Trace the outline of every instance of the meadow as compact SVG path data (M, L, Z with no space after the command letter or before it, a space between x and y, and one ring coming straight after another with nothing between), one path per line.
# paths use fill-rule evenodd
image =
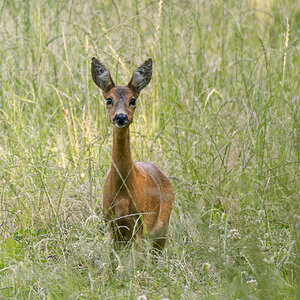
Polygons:
M300 35L300 4L295 0L213 0L139 0L118 1L40 0L9 1L1 0L0 5L0 299L273 299L299 299L300 247L299 181ZM139 99L131 132L132 151L135 160L155 162L170 179L175 193L175 202L170 222L167 247L156 263L147 252L139 259L131 248L117 253L118 266L115 270L110 267L108 238L102 215L101 196L106 173L109 168L112 142L112 127L108 120L104 99L91 79L90 64L94 55L103 61L118 84L127 84L133 71L148 57L153 57L154 65L152 80Z

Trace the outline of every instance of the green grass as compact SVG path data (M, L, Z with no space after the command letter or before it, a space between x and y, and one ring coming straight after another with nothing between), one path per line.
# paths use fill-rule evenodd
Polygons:
M28 1L0 1L0 298L80 299L85 298L135 299L143 294L149 299L296 299L299 294L299 175L300 7L296 0L250 1L197 1L136 1ZM101 94L90 78L91 56L97 56L108 66L114 79L120 84L126 84L133 70L148 57L154 58L153 80L140 97L131 134L134 159L155 162L171 179L176 197L171 218L167 248L157 263L152 263L148 254L139 259L130 249L119 252L120 265L115 273L109 265L109 246L101 210L101 197L105 176L110 163L112 131Z

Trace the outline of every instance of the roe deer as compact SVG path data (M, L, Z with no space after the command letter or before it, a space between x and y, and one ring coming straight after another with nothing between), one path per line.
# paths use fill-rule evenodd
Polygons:
M110 121L113 125L113 141L111 165L105 183L103 193L103 210L105 222L107 226L111 241L123 244L133 240L140 241L143 237L150 238L154 249L159 251L163 249L165 245L168 225L174 199L173 191L170 183L166 176L162 173L158 167L151 163L139 162L133 162L131 155L129 130L129 126L133 120L133 116L136 106L136 101L140 93L150 82L152 75L152 59L150 58L143 63L140 67L135 70L129 83L125 86L119 86L115 85L107 68L97 58L92 58L91 69L93 79L95 83L103 92Z

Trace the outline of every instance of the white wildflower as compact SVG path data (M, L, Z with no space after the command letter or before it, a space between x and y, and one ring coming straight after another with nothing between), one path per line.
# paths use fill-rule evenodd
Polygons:
M241 237L239 231L236 229L231 229L227 235L227 239L233 239L231 240L240 239Z
M257 281L253 279L254 280L249 280L246 282L250 285L257 286Z

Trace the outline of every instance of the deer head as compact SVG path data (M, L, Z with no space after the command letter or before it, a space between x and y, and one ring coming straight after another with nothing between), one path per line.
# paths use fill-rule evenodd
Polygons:
M104 98L106 99L106 105L111 123L118 128L123 128L130 125L133 121L133 117L136 106L136 101L140 93L150 82L152 75L152 59L150 58L134 71L131 79L126 86L117 86L113 81L109 71L97 58L93 57L91 65L92 77L96 85L102 90Z

